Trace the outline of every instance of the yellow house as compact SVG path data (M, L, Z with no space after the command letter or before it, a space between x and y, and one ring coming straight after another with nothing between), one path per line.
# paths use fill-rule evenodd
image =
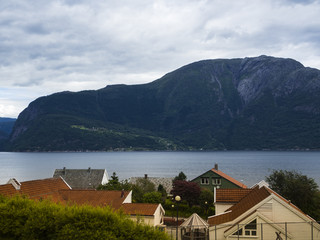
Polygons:
M124 212L125 213L129 215L132 220L139 221L151 226L162 228L164 228L164 219L165 211L162 206L161 204L138 203L137 203L126 203L122 204L121 208Z
M209 231L210 240L249 239L274 239L278 240L291 239L301 240L306 239L320 240L320 225L313 219L304 213L297 207L287 200L272 190L265 184L259 184L250 189L216 189L215 203L217 211L215 215L208 218L208 223L210 224Z

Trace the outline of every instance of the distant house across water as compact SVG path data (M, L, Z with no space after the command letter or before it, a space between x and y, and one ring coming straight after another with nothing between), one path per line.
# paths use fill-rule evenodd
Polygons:
M245 188L247 188L247 186L231 177L226 174L218 169L218 164L215 164L215 167L190 181L193 182L198 183L200 187L203 187L208 189L214 192L214 188L221 189Z
M91 169L90 167L87 169L68 169L64 167L63 169L56 169L53 175L54 178L57 178L62 177L68 184L73 189L96 189L100 184L104 184L108 183L108 175L106 170L104 169Z

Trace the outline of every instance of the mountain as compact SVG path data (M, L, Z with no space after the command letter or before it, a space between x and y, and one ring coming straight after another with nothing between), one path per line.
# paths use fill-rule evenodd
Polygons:
M14 124L16 120L17 119L11 118L1 118L0 116L0 151L3 147L4 142L8 139L12 131Z
M320 149L320 70L309 68L294 60L264 56L250 58L205 60L189 64L174 71L151 83L136 85L111 85L97 91L63 92L39 98L33 102L19 115L10 138L9 151L57 151L66 150L70 151L131 149L136 150L198 150L231 149L235 150L250 149Z

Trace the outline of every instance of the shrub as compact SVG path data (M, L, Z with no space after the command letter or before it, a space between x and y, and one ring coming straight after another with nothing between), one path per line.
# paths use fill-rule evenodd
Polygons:
M157 239L161 240L169 239L165 233L159 231L152 227L142 224L137 224L121 213L116 213L108 207L102 208L97 208L90 206L65 206L53 203L49 201L35 201L19 197L5 198L7 197L0 197L0 234L3 239L54 239L58 240L75 239L128 239Z

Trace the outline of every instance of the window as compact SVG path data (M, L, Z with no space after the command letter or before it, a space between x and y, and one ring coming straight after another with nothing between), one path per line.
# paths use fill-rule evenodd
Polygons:
M232 234L238 236L242 236L244 232L245 237L246 236L257 236L257 223L256 219L254 220L248 224L238 230L234 233Z
M201 184L204 185L208 185L209 183L209 178L205 177L206 178L201 178Z
M257 228L256 219L254 220L245 226L245 235L248 236L256 236L257 234Z
M212 184L215 185L221 185L221 178L213 178L212 180Z

